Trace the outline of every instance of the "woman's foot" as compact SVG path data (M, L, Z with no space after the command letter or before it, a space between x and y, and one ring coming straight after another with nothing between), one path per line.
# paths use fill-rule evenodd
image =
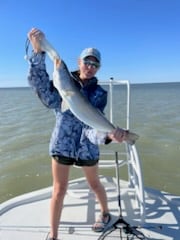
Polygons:
M55 237L50 237L50 233L49 232L46 238L46 240L61 240Z
M94 224L93 223L92 230L95 232L102 232L109 223L111 219L111 217L110 213L104 213L100 215Z

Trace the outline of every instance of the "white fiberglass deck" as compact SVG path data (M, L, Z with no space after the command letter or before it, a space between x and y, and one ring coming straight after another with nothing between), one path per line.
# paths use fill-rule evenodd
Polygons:
M147 239L178 240L180 235L179 224L179 214L180 202L179 197L165 193L150 189L146 189L145 193L146 209L146 221L143 225L139 217L139 211L135 200L134 195L128 187L128 183L124 181L120 181L121 189L121 199L123 220L124 219L133 226L141 226L140 231L143 232ZM49 205L51 193L51 187L45 189L21 196L11 200L1 205L0 234L0 240L17 240L21 239L32 240L45 240L49 231ZM78 179L70 182L68 194L66 195L61 224L60 223L59 230L60 239L67 240L88 239L98 239L100 234L92 232L90 227L99 213L98 205L93 194L88 188L84 179ZM116 184L116 179L109 177L102 177L101 179L107 191L109 205L113 218L110 224L119 217L119 211L117 199ZM119 234L111 239L129 239L126 237L120 238ZM128 238L131 239L139 239L137 238Z

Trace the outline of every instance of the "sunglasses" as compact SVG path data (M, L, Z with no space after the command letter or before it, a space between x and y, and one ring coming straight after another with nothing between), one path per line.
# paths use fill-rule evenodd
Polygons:
M84 65L88 66L92 66L94 69L98 69L100 67L100 63L90 60L83 60Z

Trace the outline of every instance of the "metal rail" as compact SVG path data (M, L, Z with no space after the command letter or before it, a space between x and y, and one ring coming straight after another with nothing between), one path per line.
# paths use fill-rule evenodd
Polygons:
M113 86L118 85L126 85L126 89L127 93L126 98L126 129L129 129L129 125L130 109L130 84L128 80L115 80L112 78L111 77L109 81L100 81L99 84L103 86L104 85L110 86L109 87L109 93L110 109L110 114L109 118L112 123L114 122L113 114L114 110L113 103Z
M136 199L137 205L139 208L139 215L142 223L146 222L145 221L146 214L145 213L145 204L144 187L142 171L141 162L139 158L137 150L135 145L132 146L124 142L125 146L125 152L122 152L122 151L119 144L119 151L118 149L119 154L121 157L121 159L118 159L119 167L121 167L125 165L127 165L128 182L130 191L134 193L134 198ZM115 80L112 78L108 81L104 82L100 82L100 85L108 85L109 87L109 105L110 109L109 114L110 114L109 118L112 123L114 122L113 114L114 112L113 99L114 95L113 90L115 85L125 85L126 87L126 120L125 118L126 124L126 128L129 129L130 125L130 84L128 80ZM115 158L115 151L113 150L101 150L100 168L111 168L116 167ZM111 143L111 145L113 144L115 143Z

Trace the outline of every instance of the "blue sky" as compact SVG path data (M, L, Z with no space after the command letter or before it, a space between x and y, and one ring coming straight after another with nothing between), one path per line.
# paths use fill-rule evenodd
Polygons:
M95 47L99 49L102 55L102 67L97 75L100 80L108 80L111 76L118 80L127 79L132 83L171 82L180 81L180 0L77 0L54 0L49 1L41 0L22 1L12 0L0 0L0 27L1 31L0 38L0 87L7 87L28 86L27 80L28 64L24 59L25 51L25 42L27 33L33 26L42 29L45 33L47 38L58 51L67 64L70 70L75 70L77 67L77 59L81 51L87 47ZM47 60L47 66L50 76L52 71L52 63Z

